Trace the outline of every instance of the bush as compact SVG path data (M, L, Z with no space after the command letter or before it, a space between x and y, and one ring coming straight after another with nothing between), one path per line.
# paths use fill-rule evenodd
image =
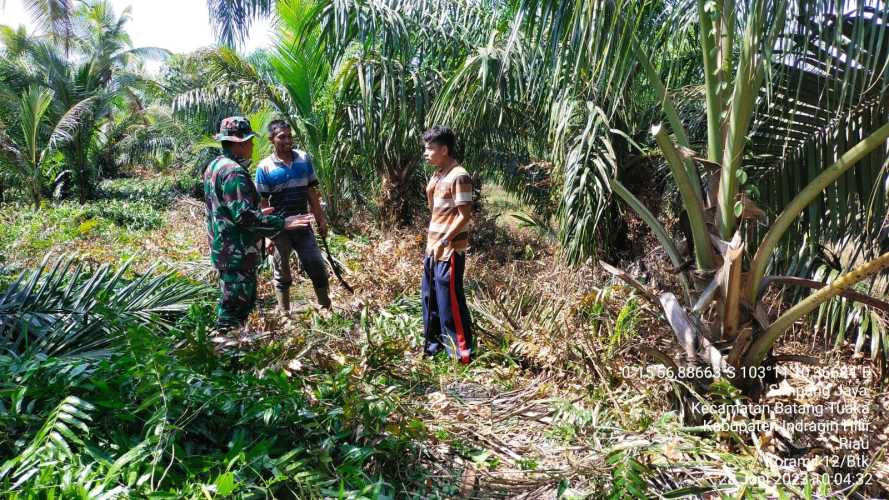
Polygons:
M168 316L162 328L146 324L142 313L120 314L121 304L102 297L118 297L141 305L140 299L113 292L107 276L93 296L97 305L81 316L93 318L90 331L99 332L106 327L122 334L104 338L101 352L42 352L31 349L0 355L0 455L11 458L0 465L0 496L7 498L53 497L62 498L133 497L203 498L209 496L313 498L322 497L375 498L391 496L409 457L411 433L403 428L412 420L397 417L397 405L386 392L377 395L379 380L367 380L355 373L354 362L292 376L268 355L281 352L270 348L247 355L215 356L208 348L207 333L213 319L213 306L207 297L193 301L189 309L176 308L177 319ZM47 270L35 281L42 284L29 294L35 301L65 309L65 279ZM22 320L8 323L21 337L29 318L45 318L63 325L71 315L42 313L40 309L15 307L12 313ZM150 288L144 292L164 295L162 288ZM74 301L86 289L75 285ZM139 279L149 286L154 278L146 276ZM133 288L120 283L121 291Z
M291 379L283 370L237 370L238 360L194 355L198 350L177 350L174 346L183 338L158 335L146 329L133 328L120 344L121 352L106 360L35 359L25 367L0 357L0 378L19 381L20 391L0 397L4 408L21 408L21 413L0 416L5 430L3 455L14 457L0 469L0 494L5 496L16 490L62 497L99 495L197 497L209 492L225 495L302 498L335 497L377 498L393 491L379 478L407 456L408 438L389 435L384 431L392 408L359 392L350 368ZM197 307L195 315L209 317Z
M97 235L107 236L117 240L126 240L138 237L138 231L159 229L164 223L164 214L149 203L137 201L102 200L86 205L81 205L75 202L66 202L53 206L48 205L36 211L31 207L18 205L6 206L0 212L0 247L9 252L18 251L27 255L38 255L77 239L93 237Z
M202 184L199 178L188 173L182 173L174 177L166 176L153 179L131 178L122 178L106 180L100 183L98 197L103 199L145 203L156 209L162 209L171 205L176 198L183 195L190 196L200 195L202 190Z

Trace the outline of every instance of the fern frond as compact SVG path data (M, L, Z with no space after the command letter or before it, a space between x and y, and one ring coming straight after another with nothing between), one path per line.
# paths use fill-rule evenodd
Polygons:
M38 472L44 463L70 460L74 455L71 444L83 446L83 440L76 430L83 434L89 434L90 412L96 409L93 405L74 396L68 396L60 402L28 445L19 455L8 460L0 468L0 480L13 479L12 490L19 488Z

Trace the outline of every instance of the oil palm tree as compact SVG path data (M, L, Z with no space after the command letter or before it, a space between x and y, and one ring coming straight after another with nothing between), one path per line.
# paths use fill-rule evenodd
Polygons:
M337 165L352 164L356 171L369 164L380 180L377 203L382 222L403 224L411 222L411 196L421 191L415 183L415 174L421 165L419 138L424 128L430 125L429 117L435 100L444 85L445 77L457 70L473 44L483 39L496 24L496 10L482 3L426 0L371 3L352 1L319 1L308 9L301 23L314 28L293 30L297 37L297 48L319 47L327 57L336 83L332 93L335 119L340 124L334 160Z
M64 48L66 55L74 36L73 29L73 2L69 0L26 0L22 3L28 11L37 29L48 35L52 42Z
M712 337L732 341L724 359L712 348L704 349L716 369L728 365L753 367L763 363L775 342L793 323L834 296L848 293L848 288L889 265L889 253L878 256L805 298L771 323L761 312L760 299L767 269L776 248L806 208L823 197L826 189L871 153L885 157L889 126L884 124L885 103L867 94L884 86L880 69L887 59L873 50L880 31L876 25L880 16L860 15L868 8L864 1L846 12L838 11L842 6L781 1L679 4L676 11L697 12L693 18L701 38L707 120L707 149L703 159L718 166L709 179L712 190L701 190L694 152L689 151L682 124L677 120L669 120L675 138L669 137L665 126L651 129L671 169L695 232L695 256L698 273L715 273L711 282L688 307L692 314L710 320ZM800 168L793 156L813 147L803 138L814 134L820 160L808 163L810 179L786 204L768 207L779 215L761 238L754 234L749 216L757 213L739 189L747 175L744 163L771 165L771 176ZM697 322L683 309L673 305L666 311L688 354L709 342L702 329L690 327ZM844 200L843 210L820 217L814 209L803 223L812 227L826 225L824 217L839 217L864 205L860 198ZM812 107L812 94L827 97L828 103ZM768 158L768 147L780 146L778 159ZM871 186L859 186L860 196L867 196L876 178L871 177ZM672 104L664 93L665 111L669 118ZM653 71L648 76L659 86ZM747 247L752 257L746 263ZM744 264L750 263L745 277Z
M122 101L139 100L134 90L150 84L130 68L133 61L146 57L163 57L167 51L153 48L132 48L125 27L129 19L128 9L118 17L107 0L81 4L68 12L72 36L62 44L55 42L55 35L30 37L8 29L4 30L3 42L6 56L0 62L0 93L19 96L27 88L37 86L51 91L52 101L46 112L47 119L54 122L79 103L87 100L91 105L90 112L81 114L76 127L69 131L71 138L60 148L74 176L82 202L90 197L95 178L100 172L95 171L96 159L95 137L102 123L109 118Z
M843 197L841 210L818 214L818 204L827 188L871 153L885 159L889 125L884 125L885 101L877 94L886 84L880 70L887 58L875 48L881 32L877 25L885 11L862 15L869 8L864 1L842 12L843 6L781 1L736 2L684 4L676 7L693 13L701 39L707 119L706 161L719 166L709 179L715 188L706 193L698 187L697 171L688 168L695 163L678 120L669 121L675 140L660 126L652 131L682 192L683 204L696 231L695 256L699 273L716 272L711 282L688 308L694 316L711 319L713 337L732 341L724 359L711 346L706 356L717 369L726 365L757 366L764 362L774 343L794 322L836 295L849 294L849 287L889 266L889 254L878 255L811 294L770 323L762 312L760 302L767 269L777 247L792 226L797 225L804 210L810 209L802 224L813 228L830 224L829 220L860 209L877 178L871 174L869 186L858 185L857 196ZM808 180L790 200L767 208L779 214L761 237L748 230L756 222L747 218L749 205L738 189L746 176L745 162L765 164L770 176L784 175L800 168L799 157L807 158ZM709 341L685 310L673 305L666 311L688 354ZM671 116L669 96L664 93L665 113ZM648 71L650 79L658 86L655 73ZM813 96L822 96L814 107Z
M408 206L414 174L422 162L418 140L427 122L426 116L442 80L442 74L453 70L469 45L448 27L462 25L475 31L492 16L470 3L435 1L382 4L358 2L283 2L278 5L279 40L268 58L270 72L227 49L214 50L207 55L216 77L210 86L185 93L177 99L177 109L211 112L235 101L244 112L269 105L293 126L297 140L312 153L324 188L332 195L352 183L372 180L371 170L379 179L378 205L382 220L407 222L411 213ZM432 15L439 16L439 26L427 23Z
M47 113L52 103L53 95L51 91L45 88L29 87L19 99L19 111L16 116L21 130L6 130L7 126L0 122L0 164L24 181L28 193L35 208L39 209L45 184L44 161L72 138L71 132L79 127L81 121L92 110L93 98L88 98L74 105L54 123L47 123Z
M673 327L689 361L712 363L714 370L761 365L778 338L794 322L835 296L853 297L848 287L889 265L889 254L875 256L799 302L773 321L762 313L761 296L765 283L791 283L765 274L787 263L775 251L783 241L797 241L801 231L822 242L849 230L847 215L860 227L885 213L874 192L887 152L883 68L887 60L880 27L888 12L865 1L842 4L756 0L646 2L531 0L515 3L513 21L466 62L479 70L456 74L446 87L452 89L438 104L440 116L447 116L482 134L512 120L510 108L527 109L529 121L548 133L554 160L562 166L562 229L566 244L582 250L574 255L581 258L612 191L641 216L654 232L675 267L684 290L682 301L671 293L649 294ZM686 254L654 215L621 181L627 148L650 142L667 166L691 228ZM705 120L705 137L691 135L678 91L664 78L678 74L699 78L696 91ZM699 50L696 63L680 69L669 53L692 39ZM650 138L638 135L639 111L637 102L658 107ZM756 223L765 214L778 214L767 231ZM759 201L765 213L750 200L760 186ZM852 168L866 158L863 174ZM642 82L648 93L631 92ZM750 381L738 380L739 385L750 387Z
M653 230L677 270L684 300L666 291L657 298L690 362L706 361L716 369L763 364L776 340L794 322L837 295L854 296L846 289L889 265L889 254L873 255L873 240L859 256L860 265L796 304L774 321L760 313L764 285L793 281L765 275L789 264L778 248L807 232L814 245L883 217L885 204L875 190L886 155L884 48L881 25L889 13L872 2L816 3L790 0L644 1L605 0L580 3L563 0L525 0L501 6L510 19L494 16L484 41L477 40L472 22L455 50L436 60L441 83L414 88L446 89L416 108L469 130L475 141L516 151L542 150L562 166L562 238L577 260L590 252L589 242L613 192L640 215ZM453 2L437 24L413 15L436 2L369 4L354 2L319 2L314 15L324 48L340 60L369 61L378 53L382 64L355 80L366 111L353 114L366 119L384 117L386 108L379 106L404 97L403 86L387 84L386 75L400 73L407 82L410 69L429 60L423 49L443 45L436 28L458 26L447 13L473 11ZM646 205L620 182L627 152L642 142L658 152L678 193L691 230L684 253ZM695 102L704 117L701 137L697 136L678 97ZM681 45L699 47L695 60L674 61L669 53ZM648 137L638 134L653 104L658 109ZM521 132L545 130L547 139L541 148ZM697 78L695 92L677 92L677 88ZM768 230L757 225L768 214L777 216ZM352 122L369 129L361 119Z
M212 25L217 38L222 45L233 48L247 40L250 27L255 21L273 14L276 2L272 0L207 0L208 9Z

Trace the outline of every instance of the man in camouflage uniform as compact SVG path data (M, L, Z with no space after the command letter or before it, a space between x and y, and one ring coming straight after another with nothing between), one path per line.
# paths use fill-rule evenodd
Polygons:
M286 228L304 227L305 221L289 218L285 218L263 213L258 206L259 200L254 183L247 170L252 154L254 133L248 120L242 117L229 117L222 120L219 132L214 139L221 141L223 154L212 161L204 172L204 190L208 216L207 227L211 253L211 261L218 271L220 277L221 295L217 308L218 317L216 327L219 332L226 332L243 326L255 304L256 292L256 269L259 263L260 245L265 237L273 237Z

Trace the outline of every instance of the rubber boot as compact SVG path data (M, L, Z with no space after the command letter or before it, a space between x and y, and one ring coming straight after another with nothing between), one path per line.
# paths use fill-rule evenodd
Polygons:
M329 310L331 307L331 301L329 297L329 289L326 287L322 288L316 287L314 288L318 303L321 308Z
M276 289L276 296L278 307L278 312L286 317L290 317L290 302L289 289Z

